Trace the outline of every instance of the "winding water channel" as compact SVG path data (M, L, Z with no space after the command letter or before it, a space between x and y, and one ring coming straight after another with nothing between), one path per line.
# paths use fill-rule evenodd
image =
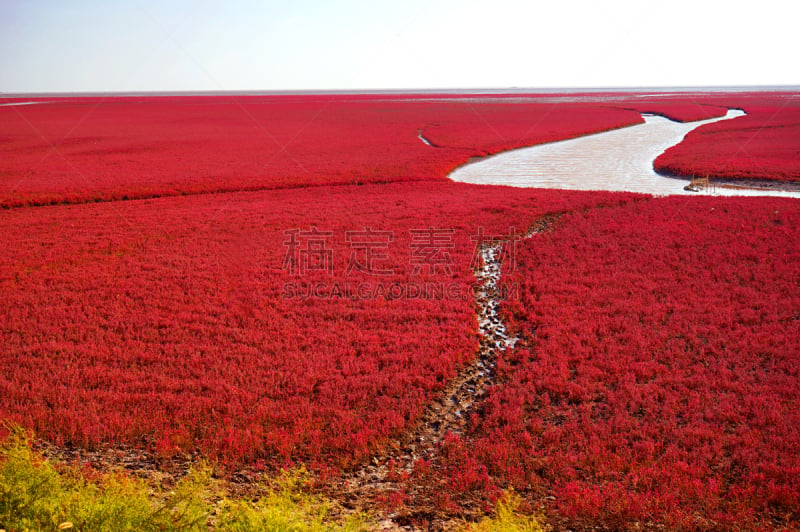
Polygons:
M449 175L452 180L469 183L557 189L623 191L662 195L693 194L800 197L800 192L713 186L699 192L683 190L688 181L661 176L653 170L653 160L665 150L679 142L692 130L707 123L736 118L745 114L742 110L731 109L724 117L686 123L676 122L657 115L643 115L644 123L615 130L504 152L458 168Z

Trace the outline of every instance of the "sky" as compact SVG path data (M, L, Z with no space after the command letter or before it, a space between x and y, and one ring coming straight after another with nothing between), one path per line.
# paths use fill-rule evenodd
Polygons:
M136 0L125 2L102 0L0 0L0 92L221 91L519 88L666 87L800 85L797 67L794 10L791 3L772 0L742 3L677 0L536 1L528 0L442 0L364 1Z

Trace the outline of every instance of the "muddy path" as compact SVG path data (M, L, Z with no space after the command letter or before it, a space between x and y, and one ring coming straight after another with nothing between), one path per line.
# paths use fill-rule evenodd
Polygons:
M372 458L370 462L339 480L327 493L351 511L373 511L394 492L415 488L402 480L412 474L417 461L435 459L439 447L448 433L463 437L467 434L470 416L479 412L480 405L493 381L498 354L515 345L517 339L509 335L499 313L502 296L500 282L504 247L515 244L506 240L487 240L478 243L481 263L474 273L477 283L474 293L479 335L479 350L474 362L461 370L438 397L429 404L424 415L415 428L408 432L406 438L392 446L395 450ZM378 524L378 530L417 530L422 522L426 530L445 530L454 526L453 516L439 514L432 503L407 506L399 513L386 515ZM554 215L541 218L520 238L527 238L551 230L558 216Z

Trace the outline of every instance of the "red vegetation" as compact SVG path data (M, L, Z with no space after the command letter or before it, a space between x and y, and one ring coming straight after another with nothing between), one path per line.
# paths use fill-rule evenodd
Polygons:
M497 383L475 423L471 446L451 441L448 461L456 485L468 491L486 474L502 485L510 483L536 501L546 501L551 520L573 529L603 525L620 530L635 522L665 524L668 529L757 528L800 524L800 314L800 208L795 200L768 199L666 198L565 216L553 234L538 236L520 245L515 273L505 276L505 283L520 283L520 300L506 303L505 314L522 343L502 357ZM459 466L470 461L483 467L470 472Z
M683 142L669 149L657 158L654 165L657 171L680 176L709 176L730 179L746 179L800 181L800 102L794 94L781 97L749 97L731 98L729 105L742 107L748 114L742 117L703 126L689 133Z
M288 96L240 97L215 97L87 98L62 100L34 105L0 107L0 206L40 205L238 190L254 190L317 185L445 179L449 171L473 157L510 148L637 123L642 119L634 112L588 104L562 106L525 100L514 103L498 103L491 98L481 100L449 98L427 100L403 97ZM424 144L416 135L440 132L444 139L437 150ZM458 132L453 140L447 132Z
M680 98L675 101L671 101L671 99L655 100L640 100L619 102L620 106L633 109L641 113L661 115L672 120L680 122L691 122L724 116L728 111L728 107L717 106L704 103L687 101L687 98Z
M515 148L565 139L640 123L643 121L638 112L615 109L582 103L569 103L528 105L509 103L497 103L489 105L481 105L470 103L455 103L450 105L443 119L425 128L422 133L434 145L441 148L458 148L469 151L476 155L488 155ZM482 150L476 153L475 148ZM457 113L451 118L452 112Z
M52 441L91 447L107 443L143 446L164 455L196 450L235 465L261 458L273 466L298 459L344 467L362 459L412 424L430 399L462 365L472 360L478 347L470 265L479 226L488 234L502 235L546 213L628 198L611 194L523 191L442 183L328 187L10 210L0 213L0 308L0 418L12 418ZM330 252L330 270L310 270L313 257L307 255L309 271L291 272L286 261L291 230L307 230L332 231L318 259ZM374 249L374 270L397 269L387 276L347 270L351 256L366 265L366 253L347 232L364 230L392 232L384 247ZM454 231L443 243L434 271L418 260L437 250L421 248L418 232L432 227ZM411 290L427 290L428 295L411 296ZM300 253L310 249L302 239Z
M334 469L353 467L404 434L460 368L474 360L478 343L470 266L479 227L488 235L505 235L551 213L566 213L553 233L519 243L515 271L505 270L503 282L522 291L504 306L505 317L522 342L499 359L496 379L464 439L450 437L416 479L425 477L443 507L486 498L511 484L558 527L619 529L662 524L671 529L798 526L800 502L800 351L800 209L792 199L649 198L625 194L469 186L445 181L448 172L471 157L641 122L636 110L692 121L742 106L749 116L702 127L657 160L658 170L680 173L798 180L799 107L789 96L696 95L691 98L598 95L562 102L563 97L340 96L66 99L39 105L0 107L0 207L18 207L56 203L103 203L0 210L0 420L12 419L56 443L88 447L125 444L166 456L196 452L234 466L275 466L296 460ZM437 229L440 247L426 248L423 235Z

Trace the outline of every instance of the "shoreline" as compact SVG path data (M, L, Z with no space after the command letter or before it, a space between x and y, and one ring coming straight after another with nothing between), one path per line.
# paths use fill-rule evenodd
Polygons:
M766 178L762 179L752 178L739 178L721 177L709 175L709 185L713 187L732 189L737 189L757 191L800 192L800 181L792 181L772 179ZM693 178L689 176L655 171L660 176L669 179L690 183Z

